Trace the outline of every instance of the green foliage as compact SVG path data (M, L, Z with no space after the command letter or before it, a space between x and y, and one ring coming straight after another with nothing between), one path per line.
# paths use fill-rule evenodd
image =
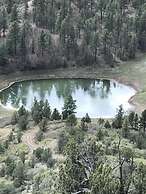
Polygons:
M47 193L52 194L61 194L59 190L59 179L58 172L56 170L52 169L48 169L46 172L46 170L42 170L34 176L33 181L34 182L33 187L33 194L43 194Z
M7 66L8 65L7 52L6 47L7 46L4 45L0 46L0 66L4 67L3 68Z
M55 108L51 116L51 120L61 120L61 116L57 109Z
M142 163L141 163L137 166L134 176L134 185L137 193L145 193L146 187L146 166Z
M24 171L24 165L22 161L19 161L16 165L16 166L13 172L14 182L15 187L17 188L21 186L24 182L25 178Z
M9 181L5 179L1 178L0 179L0 194L12 194L16 193L16 191L12 181Z
M19 27L20 23L18 13L18 8L16 4L14 4L14 7L13 5L11 16L10 27L7 41L7 45L8 51L10 55L14 55L14 57L17 53L18 46L20 39L20 25Z
M146 110L144 110L141 115L140 121L141 127L142 127L144 132L146 131Z
M69 193L73 192L74 193L82 191L84 191L84 188L88 188L88 173L92 173L95 169L96 165L99 161L100 160L100 156L103 154L101 146L97 144L94 140L87 140L87 142L82 142L84 143L80 145L74 140L76 139L71 138L68 142L66 146L65 153L66 159L63 166L61 164L59 176L60 174L60 188L62 193Z
M105 194L121 194L132 193L130 194L140 193L144 194L146 189L145 164L145 155L146 143L145 145L146 136L143 123L145 114L144 113L140 116L143 120L139 119L138 115L130 113L130 114L126 116L122 114L122 128L115 129L111 128L108 131L110 123L102 119L98 120L98 129L96 135L94 130L90 130L88 133L79 126L69 128L59 134L58 141L58 148L59 154L62 154L57 162L54 160L51 149L47 147L47 145L40 147L33 151L33 153L17 149L18 144L14 144L14 140L20 131L13 130L9 138L12 143L2 141L1 144L5 151L2 154L2 161L0 164L0 177L1 175L0 182L0 192L7 193L18 193L20 190L27 191L28 181L34 194L44 194L48 192L52 194L85 193L90 193L94 194L98 193ZM25 113L28 114L22 106L21 109L17 112L17 116L23 117ZM41 121L43 125L46 119L44 118ZM83 118L81 122L88 124ZM92 122L89 126L97 125ZM43 108L43 102L39 103ZM6 183L5 177L9 177ZM5 182L1 186L1 180ZM57 168L53 165L58 165L59 162L59 166ZM73 115L69 115L67 120ZM41 130L42 134L45 130ZM137 121L139 122L137 126Z
M43 119L42 120L39 124L40 131L45 132L47 131L47 120L45 118Z
M21 141L22 136L22 132L20 131L18 131L17 134L17 142L20 143L21 143L22 139Z
M27 129L28 123L27 115L24 115L20 117L18 121L18 125L19 129L23 131Z
M130 1L120 1L116 0L112 1L92 0L80 1L74 0L74 2L61 0L57 1L42 0L33 0L31 7L29 2L25 0L5 0L0 3L0 29L2 38L6 39L5 43L7 52L5 57L0 57L4 65L6 61L11 68L12 57L15 65L14 69L17 68L22 70L58 67L64 67L68 65L98 65L102 61L112 67L117 60L127 60L135 57L138 50L142 51L146 51L145 20L146 16L145 5L145 1L139 1L140 3L134 0Z
M33 153L40 163L41 162L46 163L49 168L53 167L55 163L55 161L52 157L52 153L50 149L48 148L44 149L39 147L39 148L36 149Z
M103 127L105 122L105 120L101 118L99 118L98 121L99 126Z
M17 112L14 112L11 119L11 124L13 125L17 124L18 120L17 116Z
M58 149L59 153L63 153L64 148L67 143L68 139L67 135L64 131L59 134L58 143Z
M4 145L1 143L0 144L0 154L3 154L5 151Z
M113 177L112 172L112 168L110 166L102 164L100 164L96 169L94 173L90 175L92 176L90 178L91 192L89 193L94 194L100 193L102 194L106 194L111 193L109 194L114 194L118 193L119 186L119 182L118 179L114 178Z
M11 120L12 125L18 124L18 128L23 131L27 129L28 125L28 121L29 123L28 118L29 115L27 110L26 112L26 108L25 110L24 106L21 106L18 111L13 113Z
M48 119L49 121L51 117L51 111L50 106L47 100L44 102L41 100L42 101L38 102L35 97L34 101L33 108L32 106L31 113L32 117L36 124L37 124L44 118Z
M83 121L87 123L91 123L91 119L88 114L87 112L85 116L86 117L83 117L81 121Z
M18 114L18 118L19 117L29 114L28 113L24 107L25 106L21 106L17 113Z
M123 122L122 131L122 135L124 138L128 138L130 133L130 127L129 129L130 124L129 123L128 118L125 118Z
M43 137L43 132L40 130L39 130L36 135L36 140L38 141L42 141L42 140L44 136Z
M76 126L77 124L77 119L75 115L74 114L70 114L67 118L66 122L67 126L72 127Z
M13 172L15 168L15 162L13 157L9 156L8 156L5 161L6 167L6 174L10 176L12 176Z
M107 120L104 125L105 128L107 129L111 129L111 125L109 121Z
M88 131L88 126L86 122L85 123L84 119L81 120L80 128L84 131Z
M75 102L76 104L76 100L73 100L72 96L70 96L72 95L68 96L65 100L62 115L63 113L63 119L67 119L69 115L71 115L75 113L75 109L77 108Z
M123 121L124 113L122 105L119 107L119 109L115 119L112 124L113 128L119 129L122 128Z
M13 131L11 131L8 137L8 141L11 142L15 139L15 137L13 133Z
M100 128L97 132L96 136L98 141L102 141L104 137L104 131L101 129Z

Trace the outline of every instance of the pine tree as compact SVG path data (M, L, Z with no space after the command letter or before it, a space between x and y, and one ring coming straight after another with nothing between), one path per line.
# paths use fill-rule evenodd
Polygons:
M75 102L76 104L76 100L73 100L72 96L70 96L72 95L68 96L65 100L62 115L63 113L63 119L65 119L70 115L74 114L75 112L76 106Z
M128 118L125 118L123 122L122 131L122 135L124 138L128 138L130 133L129 125L129 121Z
M41 31L40 37L39 40L39 45L41 53L41 56L45 55L44 54L44 52L46 48L46 35L44 31Z
M24 10L22 22L20 34L20 50L22 58L23 63L24 62L26 61L26 57L28 53L30 46L29 40L32 32L32 28L30 23L30 19L28 11L28 4L25 0L24 9Z
M6 36L7 22L8 22L7 19L7 12L5 8L6 7L2 7L0 10L0 31L2 31L3 35L4 38Z
M12 10L11 19L9 32L8 37L7 44L8 50L10 55L14 55L15 56L17 54L18 44L20 40L20 29L19 22L20 24L18 13L17 5L15 4Z
M14 181L15 188L16 186L17 188L21 186L24 182L25 177L24 172L24 166L23 161L22 163L21 161L17 163L13 173Z

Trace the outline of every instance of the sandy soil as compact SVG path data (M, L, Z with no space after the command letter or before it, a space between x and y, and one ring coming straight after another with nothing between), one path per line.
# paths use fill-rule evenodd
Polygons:
M36 149L39 147L48 147L52 150L54 158L58 160L59 158L60 160L60 156L61 155L57 154L57 150L58 136L60 132L61 129L65 127L65 123L61 121L50 121L48 124L47 131L48 132L44 133L44 141L40 142L37 142L36 139L36 133L37 133L39 129L38 126L31 128L25 132L23 136L22 137L22 143L28 146L30 153L31 153Z
M22 137L22 143L23 143L28 146L30 153L32 153L34 149L35 150L38 146L38 144L36 142L36 134L38 130L38 129L36 126L35 128L31 128L31 129L26 131L24 135Z

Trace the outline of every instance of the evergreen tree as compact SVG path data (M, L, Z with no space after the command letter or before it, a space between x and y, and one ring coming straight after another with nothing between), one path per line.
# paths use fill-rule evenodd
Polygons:
M44 54L44 52L46 48L46 35L44 31L42 31L40 35L39 44L39 45L41 52L42 57Z
M73 100L72 96L70 96L72 95L68 96L65 100L62 115L63 113L63 119L65 119L70 115L74 114L75 112L76 106L75 102L76 104L76 100Z
M68 116L66 121L67 125L68 126L73 127L77 125L77 119L75 115L73 114L72 114Z
M122 134L124 138L128 138L129 136L130 131L129 126L129 122L127 117L126 117L123 122L122 130Z
M24 172L24 165L20 160L16 165L16 166L13 173L14 181L15 188L16 186L17 188L21 186L24 182L25 177Z
M23 16L22 23L20 31L20 50L22 58L23 63L24 62L26 61L26 57L28 53L28 51L30 47L29 44L30 46L29 40L32 32L32 28L30 23L30 19L28 11L28 4L26 0L24 3L24 12Z
M122 128L123 121L124 113L122 106L120 106L117 114L115 119L113 123L115 128Z
M16 4L14 4L11 15L11 19L9 32L8 37L7 43L8 51L10 55L14 55L14 57L17 53L18 46L20 39L20 25L19 27L20 23L18 13L18 9Z
M7 19L7 12L5 8L6 7L2 7L2 9L0 9L0 31L2 31L3 38L4 37L6 36L7 22L8 22ZM0 35L1 37L1 33Z

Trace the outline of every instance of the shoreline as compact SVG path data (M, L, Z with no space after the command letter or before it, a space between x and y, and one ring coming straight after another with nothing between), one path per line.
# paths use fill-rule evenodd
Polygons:
M6 76L7 75L2 75L2 79L0 76L0 92L7 89L13 85L13 84L25 81L37 80L56 79L105 79L109 80L116 81L129 87L131 87L136 91L135 95L131 96L129 100L128 101L129 104L134 107L134 110L137 111L139 107L137 106L140 106L136 103L135 102L135 97L140 91L140 89L135 84L130 82L127 80L122 79L122 77L116 76L113 74L108 75L108 71L113 69L110 68L106 69L95 69L87 67L88 68L74 68L58 69L43 71L38 71L20 72L16 72L14 75L13 73ZM5 108L0 105L0 109L3 109L3 111L9 113L11 112L12 115L13 111ZM1 119L3 117L5 116L0 114Z

